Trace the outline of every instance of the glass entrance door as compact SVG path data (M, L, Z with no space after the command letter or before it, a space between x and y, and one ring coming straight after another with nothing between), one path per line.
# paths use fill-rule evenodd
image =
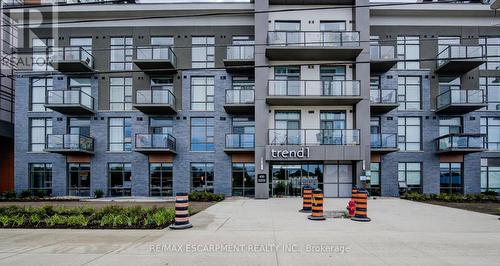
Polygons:
M318 188L322 189L323 177L323 164L308 163L306 164L284 164L272 165L271 171L272 183L271 181L270 193L272 197L300 197L302 192L302 186L307 185L313 188Z

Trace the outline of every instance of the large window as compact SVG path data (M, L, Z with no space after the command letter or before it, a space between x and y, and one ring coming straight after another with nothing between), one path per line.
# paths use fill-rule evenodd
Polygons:
M494 151L500 150L500 117L481 117L480 122L480 129L482 134L486 134L486 144L488 149L491 150L496 150Z
M192 68L213 68L215 59L215 38L212 36L202 36L198 37L192 37Z
M380 166L380 162L373 162L370 164L370 168L371 174L369 182L370 182L370 195L373 196L380 196L380 191L381 187L380 186L380 179L381 173Z
M500 111L500 77L480 77L480 89L482 89L485 96L485 100L487 104L486 110L491 110Z
M400 191L400 193L405 192L411 191L422 192L422 171L421 167L422 167L421 163L400 162L398 165L398 180Z
M494 192L500 193L500 159L494 158L481 158L481 192L492 191L496 191Z
M275 21L274 25L274 29L277 31L300 31L301 27L300 21Z
M320 31L345 31L346 29L346 22L344 21L320 21Z
M462 39L458 36L438 36L438 54L445 50L445 49L451 45L459 45L460 43L460 39Z
M443 136L449 134L457 133L461 133L462 131L462 121L461 117L440 117L439 120L439 136Z
M173 168L172 163L150 163L150 196L155 196L159 197L172 196L173 194Z
M398 146L401 151L421 151L421 119L418 117L398 117Z
M191 163L191 191L201 191L214 192L214 163Z
M110 110L132 110L132 78L128 77L124 78L110 78L110 95L109 99L110 103Z
M419 36L397 36L397 52L398 60L397 67L399 69L420 69L420 64L418 60L420 59L419 50Z
M109 196L131 196L132 179L131 168L131 163L109 163L108 168L109 190Z
M214 77L191 77L191 110L196 111L214 111L214 92L215 88L214 81Z
M91 179L90 172L90 163L69 163L68 166L68 195L73 196L77 196L86 197L90 196L90 183L91 185L90 177Z
M255 167L254 163L232 163L232 196L243 196L247 197L254 196L255 190Z
M479 44L482 45L484 55L487 56L487 63L484 64L480 66L480 69L495 70L499 70L500 68L500 37L481 37L479 40Z
M29 183L29 188L32 193L36 195L36 194L51 195L52 193L52 163L30 163L29 166L29 174L30 178Z
M421 78L413 76L398 76L398 101L400 104L398 110L421 110Z
M39 39L32 39L33 54L32 70L37 71L53 70L53 68L48 62L53 54L52 50L54 45L54 40L51 38L43 38Z
M53 78L32 78L30 84L31 84L30 99L30 111L41 112L47 110L44 105L46 101L47 91L52 90L53 86Z
M191 151L215 151L214 140L214 118L210 117L203 118L191 118Z
M133 37L111 37L111 55L110 66L111 70L132 70L133 45Z
M440 193L450 194L457 193L463 193L463 184L462 167L462 163L440 163Z
M29 151L34 152L42 152L45 147L47 135L52 134L52 118L30 118L30 130L29 147Z
M131 151L132 128L131 125L131 118L109 118L109 151Z

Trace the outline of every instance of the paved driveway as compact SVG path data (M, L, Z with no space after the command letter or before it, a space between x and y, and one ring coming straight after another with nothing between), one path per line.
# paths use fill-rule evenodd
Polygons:
M500 265L500 220L495 216L438 206L395 199L369 200L369 215L373 221L369 223L359 223L344 219L329 219L325 221L309 221L304 214L297 212L301 205L300 199L276 199L264 200L242 199L228 199L192 217L193 229L180 231L160 230L0 230L0 265L7 265L301 265ZM325 210L342 210L346 204L346 199L326 199Z

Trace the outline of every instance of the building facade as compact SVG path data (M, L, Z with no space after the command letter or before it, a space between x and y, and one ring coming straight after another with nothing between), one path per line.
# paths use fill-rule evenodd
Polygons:
M426 3L369 7L368 0L346 1L325 1L264 0L252 2L232 1L208 3L169 1L150 3L131 1L119 4L90 4L36 7L48 23L30 27L30 33L23 36L33 56L31 68L16 72L16 127L15 185L17 192L28 189L33 192L53 195L90 196L99 189L109 196L171 196L177 192L202 191L263 198L300 195L303 184L321 188L327 197L349 197L352 185L367 187L373 195L396 196L405 191L419 191L425 193L477 193L488 190L500 190L500 69L500 29L494 25L494 11L480 3ZM26 18L26 10L10 12L13 19Z

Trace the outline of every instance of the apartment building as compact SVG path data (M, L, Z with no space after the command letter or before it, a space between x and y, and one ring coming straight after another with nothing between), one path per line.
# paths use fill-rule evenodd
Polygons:
M494 13L488 5L468 2L370 6L369 0L345 1L260 0L256 1L125 1L119 4L100 3L52 6L36 8L48 23L31 27L27 42L33 56L33 66L16 74L16 93L15 189L54 195L90 196L99 188L109 196L171 196L177 192L204 191L259 198L300 196L303 184L321 188L327 197L349 197L352 185L367 187L373 195L396 196L405 191L419 191L425 193L477 193L488 190L500 190L500 83L500 29L494 25ZM25 10L11 12L12 19L26 17Z

